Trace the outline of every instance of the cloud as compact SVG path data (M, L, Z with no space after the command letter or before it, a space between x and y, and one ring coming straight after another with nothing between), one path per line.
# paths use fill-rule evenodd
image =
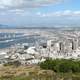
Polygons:
M67 10L63 10L65 11L60 11L52 12L48 13L50 12L46 13L43 13L37 12L36 15L42 17L69 17L80 16L80 11L75 11Z
M9 9L15 8L13 9L17 8L18 9L21 8L19 9L24 8L31 8L35 7L44 6L48 4L55 3L63 1L64 0L0 0L0 8L3 9L8 8L6 9L10 8Z
M24 10L20 9L11 9L13 10L8 10L8 13L14 13L20 15L24 14L26 12Z

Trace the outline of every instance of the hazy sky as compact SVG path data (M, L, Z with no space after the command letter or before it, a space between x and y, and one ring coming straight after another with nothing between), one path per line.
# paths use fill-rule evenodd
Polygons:
M15 25L34 25L41 26L45 25L43 26L48 25L46 26L50 25L49 26L51 25L52 26L56 24L56 25L59 24L80 24L80 0L0 0L0 24Z

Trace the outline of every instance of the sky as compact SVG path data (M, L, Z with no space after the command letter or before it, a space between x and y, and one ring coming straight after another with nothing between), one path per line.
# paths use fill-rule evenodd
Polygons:
M47 26L51 26L51 27L55 25L59 26L60 25L80 25L80 0L0 0L0 24L4 24L12 26L37 26L41 27L42 25L42 27Z

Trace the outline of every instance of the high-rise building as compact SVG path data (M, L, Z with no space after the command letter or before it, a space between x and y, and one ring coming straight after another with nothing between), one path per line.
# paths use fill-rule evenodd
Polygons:
M60 48L60 52L64 52L64 43L62 42L59 43Z
M59 42L55 42L57 43L54 43L54 47L53 47L55 51L60 51L60 47Z
M72 50L76 50L78 47L78 39L73 39L72 44Z
M67 52L71 52L72 50L72 41L74 40L70 39L67 39L65 43L65 51Z
M53 46L54 42L54 40L48 40L47 43L48 48L49 47Z

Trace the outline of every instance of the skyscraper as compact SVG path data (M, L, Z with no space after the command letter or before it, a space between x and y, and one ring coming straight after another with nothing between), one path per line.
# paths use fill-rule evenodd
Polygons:
M60 47L60 52L64 52L64 43L62 42L59 43Z
M76 50L78 47L78 39L73 39L72 42L72 50Z

